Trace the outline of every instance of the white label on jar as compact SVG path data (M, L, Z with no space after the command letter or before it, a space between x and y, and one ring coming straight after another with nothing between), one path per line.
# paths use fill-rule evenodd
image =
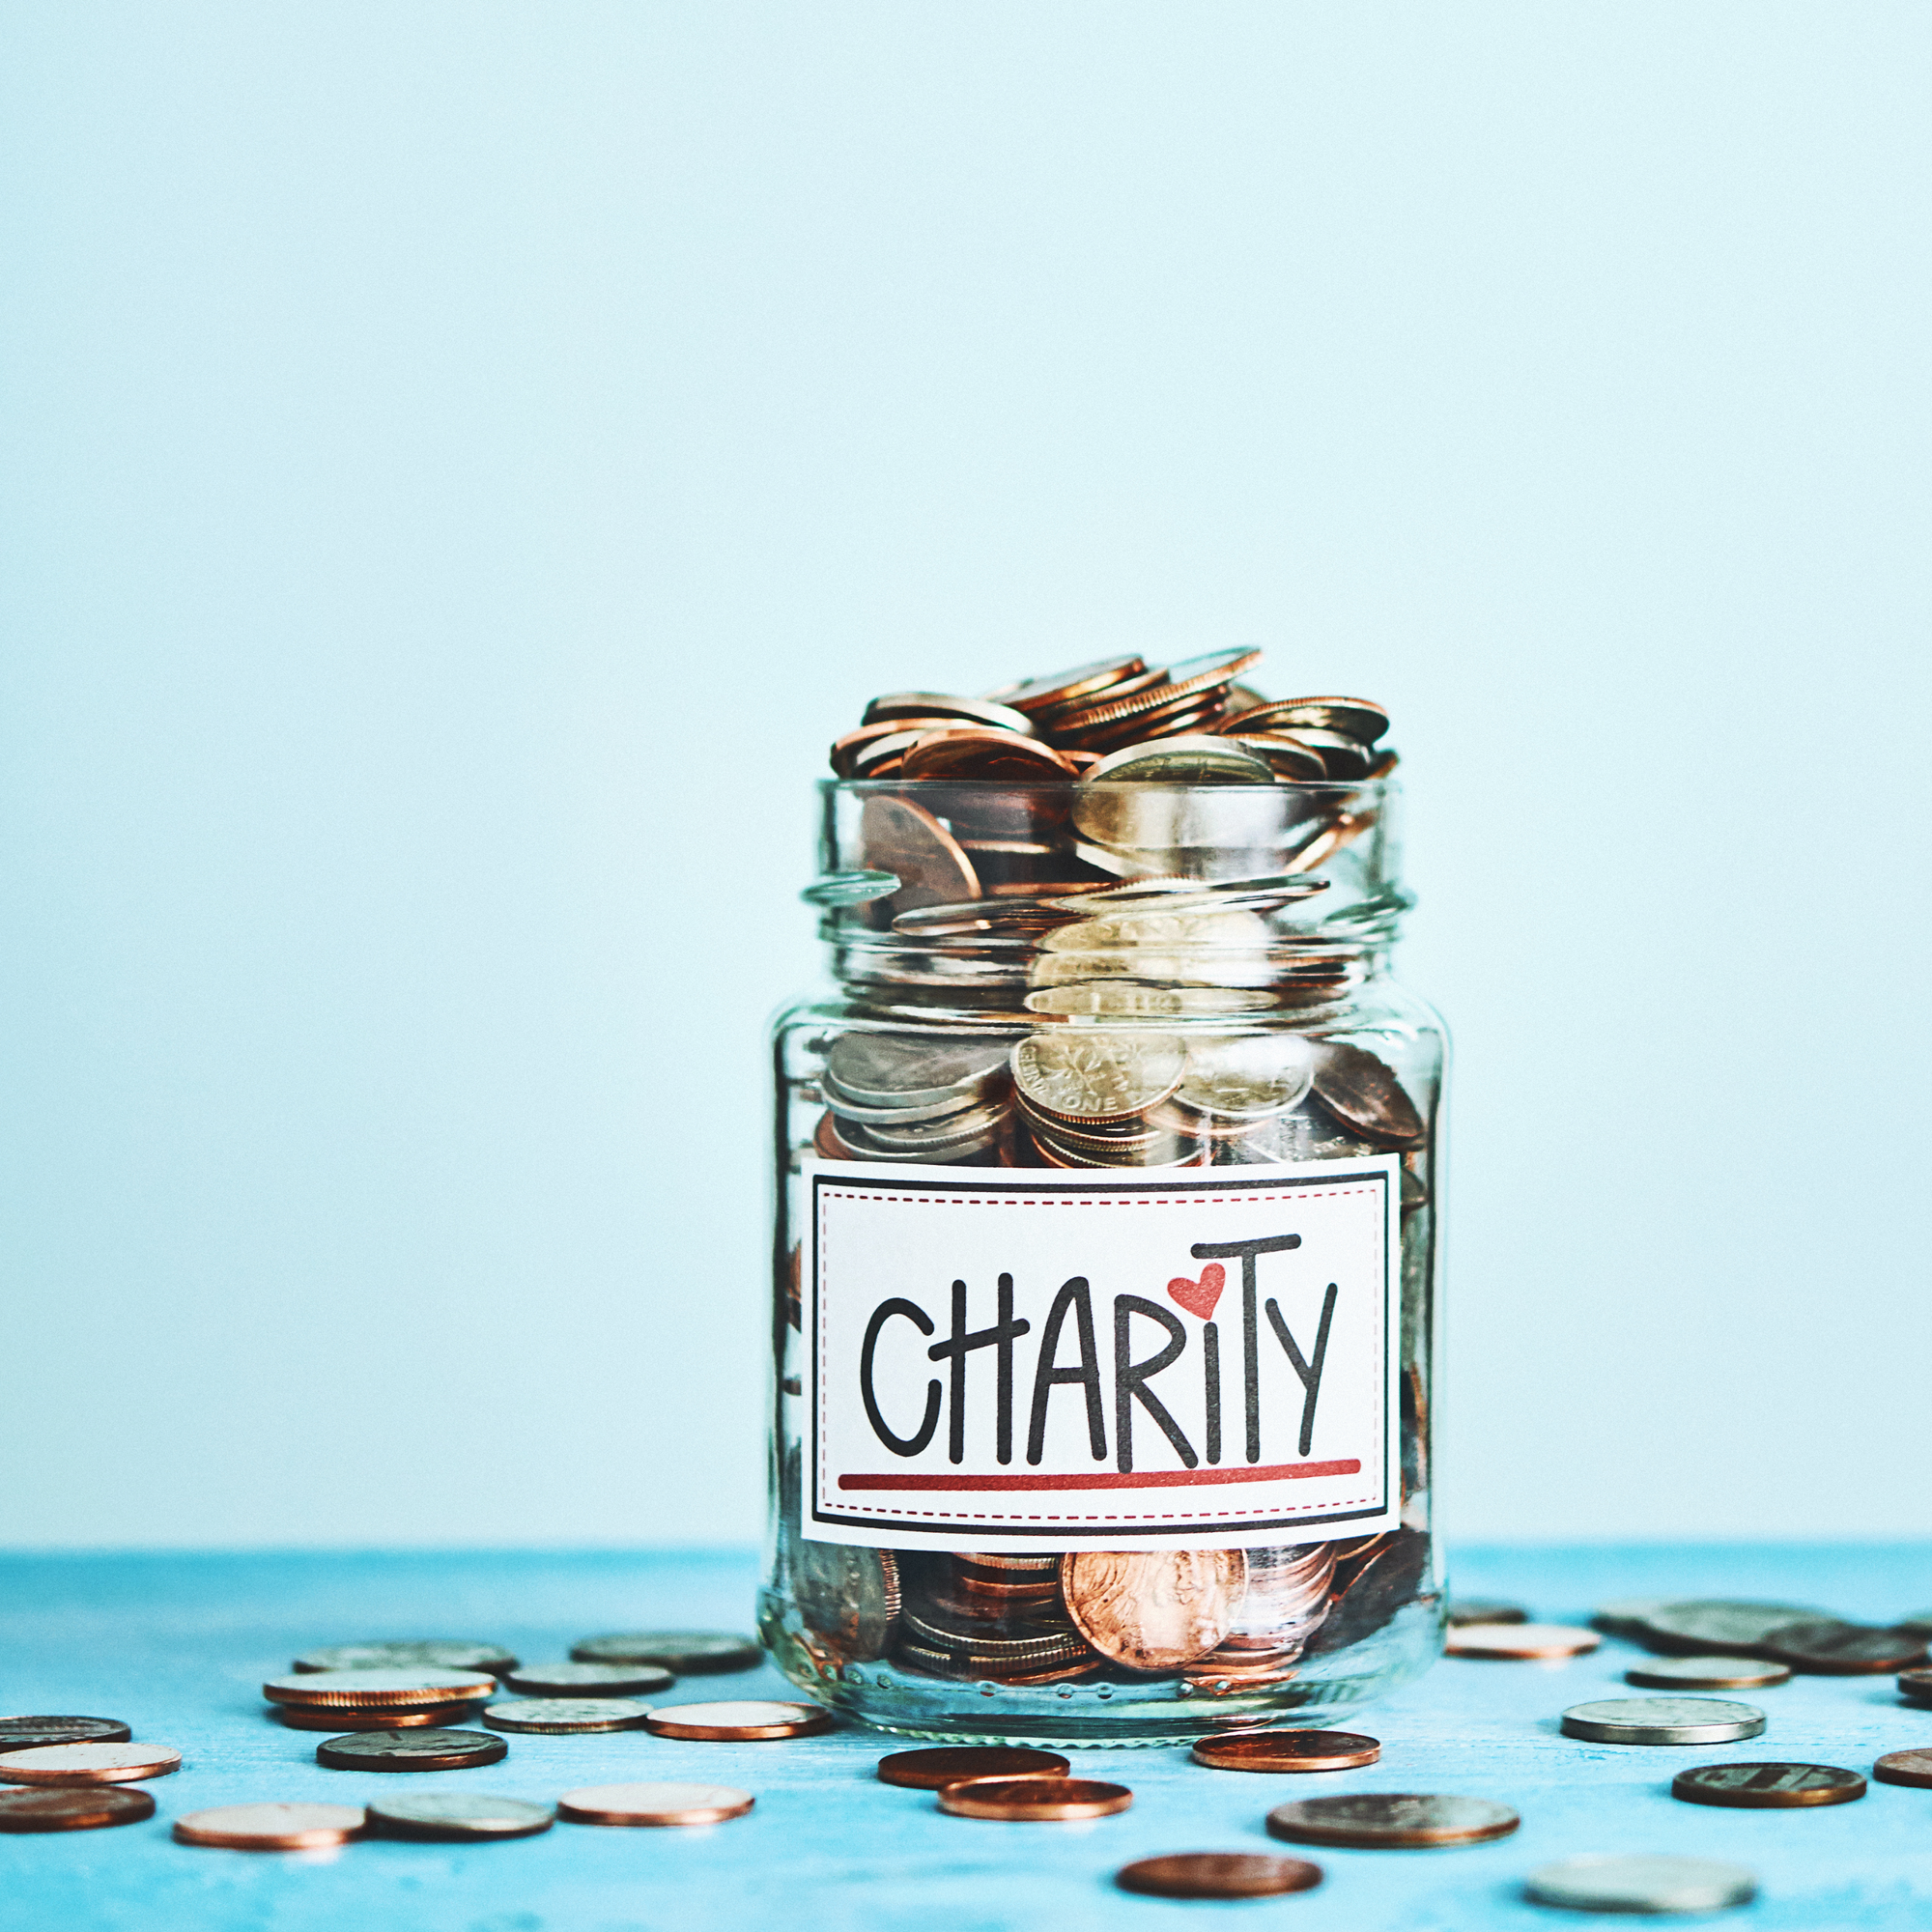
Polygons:
M1098 1175L806 1160L806 1331L811 1350L810 1468L801 1532L810 1540L907 1548L1064 1549L1294 1544L1360 1536L1396 1525L1398 1515L1399 1162L1394 1155L1301 1164Z

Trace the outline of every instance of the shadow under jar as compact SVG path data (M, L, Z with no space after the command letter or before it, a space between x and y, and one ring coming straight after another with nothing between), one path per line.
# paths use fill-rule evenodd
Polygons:
M1402 914L1394 782L1354 783L825 782L817 887L833 984L777 1020L771 1521L759 1628L781 1669L814 1696L876 1727L928 1739L1104 1745L1156 1744L1261 1722L1319 1725L1413 1677L1440 1652L1445 1590L1429 1526L1445 1028L1388 970Z

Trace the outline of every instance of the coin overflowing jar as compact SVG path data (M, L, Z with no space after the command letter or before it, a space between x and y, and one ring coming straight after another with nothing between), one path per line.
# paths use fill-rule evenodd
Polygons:
M820 813L820 876L804 895L820 912L832 984L779 1019L771 1544L760 1633L783 1672L815 1698L885 1727L938 1740L1056 1744L1189 1739L1267 1719L1319 1724L1411 1677L1440 1652L1444 1602L1430 1527L1443 1026L1389 971L1404 912L1387 712L1360 697L1264 698L1249 682L1260 653L1234 649L1162 667L1126 654L971 696L920 689L877 696L834 744Z

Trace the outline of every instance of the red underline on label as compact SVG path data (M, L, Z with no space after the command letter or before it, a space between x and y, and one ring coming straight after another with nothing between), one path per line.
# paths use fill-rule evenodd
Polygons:
M837 1484L839 1491L1024 1492L1162 1488L1183 1486L1208 1486L1356 1475L1362 1467L1357 1458L1289 1464L1080 1474L999 1474L978 1475L904 1472L840 1475Z

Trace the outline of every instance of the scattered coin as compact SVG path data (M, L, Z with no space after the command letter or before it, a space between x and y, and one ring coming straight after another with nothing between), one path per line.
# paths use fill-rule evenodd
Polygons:
M1685 1696L1596 1700L1575 1706L1562 1713L1561 1729L1566 1735L1593 1741L1629 1745L1691 1745L1732 1742L1761 1735L1767 1722L1764 1712L1745 1703Z
M170 1774L181 1768L182 1752L167 1747L129 1743L80 1743L23 1748L0 1754L0 1781L38 1785L84 1785L131 1782Z
M1881 1781L1901 1785L1932 1789L1932 1749L1907 1749L1885 1754L1876 1761L1873 1776Z
M617 1696L589 1698L538 1698L504 1700L485 1707L481 1721L495 1730L519 1733L565 1735L641 1729L651 1716L652 1706Z
M378 1708L390 1705L422 1707L495 1696L498 1685L492 1674L427 1667L412 1669L361 1668L299 1673L269 1680L262 1689L269 1701L312 1707Z
M945 1747L890 1753L879 1761L877 1775L882 1782L906 1788L937 1790L949 1783L977 1778L1009 1778L1034 1776L1065 1776L1070 1770L1070 1760L1055 1752L1019 1747Z
M215 1807L185 1814L174 1822L173 1836L183 1844L258 1851L316 1849L342 1844L362 1833L366 1815L363 1807L325 1804L265 1803Z
M1808 1674L1889 1674L1922 1662L1928 1649L1925 1636L1896 1630L1861 1626L1839 1620L1826 1619L1781 1627L1765 1636L1758 1647L1769 1657Z
M1124 1889L1138 1893L1179 1898L1231 1898L1273 1895L1310 1889L1321 1882L1321 1867L1306 1861L1253 1854L1192 1853L1167 1855L1140 1860L1120 1869L1115 1882Z
M1901 1695L1910 1702L1932 1705L1932 1668L1919 1668L1901 1671L1897 1679L1897 1688Z
M1538 1903L1582 1911L1661 1914L1712 1912L1748 1903L1756 1894L1756 1877L1746 1868L1721 1861L1685 1857L1647 1855L1588 1855L1556 1861L1532 1871L1524 1885L1528 1897Z
M1925 1610L1898 1619L1893 1628L1932 1639L1932 1610Z
M1318 1798L1279 1805L1269 1812L1266 1823L1269 1833L1293 1842L1359 1848L1413 1848L1459 1845L1496 1839L1513 1833L1520 1824L1520 1814L1505 1804L1478 1798L1415 1794L1363 1793Z
M1788 1682L1793 1674L1788 1665L1741 1656L1690 1656L1660 1659L1626 1670L1626 1680L1635 1687L1681 1690L1756 1688L1768 1688Z
M0 1753L64 1744L128 1742L132 1732L124 1721L90 1717L45 1716L14 1716L0 1719Z
M1590 1620L1595 1627L1610 1634L1629 1637L1640 1635L1643 1623L1653 1613L1667 1607L1671 1600L1652 1598L1624 1598L1610 1601L1597 1607Z
M1228 1634L1246 1590L1247 1565L1241 1550L1193 1549L1188 1550L1082 1551L1068 1553L1062 1559L1061 1585L1067 1614L1083 1637L1104 1656L1137 1670L1156 1671L1186 1663L1215 1649Z
M1763 1639L1781 1627L1825 1617L1827 1613L1810 1607L1781 1604L1720 1600L1692 1600L1667 1603L1641 1618L1638 1636L1661 1649L1685 1653L1711 1653L1754 1650Z
M656 1735L680 1739L755 1741L807 1735L833 1728L835 1720L829 1711L812 1704L759 1700L683 1704L660 1708L650 1715L646 1727Z
M266 1713L286 1727L335 1734L363 1731L459 1726L475 1719L480 1705L473 1701L457 1704L403 1708L389 1707L358 1711L340 1707L317 1709L292 1705L269 1705Z
M574 1822L596 1825L649 1827L696 1826L720 1822L749 1813L754 1803L753 1795L731 1787L692 1783L638 1782L582 1787L563 1793L557 1804L558 1815Z
M1271 1773L1312 1773L1354 1768L1378 1762L1381 1751L1380 1742L1367 1735L1334 1731L1283 1729L1238 1732L1196 1741L1191 1754L1195 1762L1219 1770Z
M0 1791L0 1833L45 1833L98 1829L137 1822L154 1816L156 1804L152 1795L136 1789L109 1786L91 1789L15 1789Z
M296 1672L314 1673L347 1670L416 1670L424 1668L450 1671L501 1673L517 1666L517 1658L499 1646L468 1640L416 1640L396 1642L375 1642L328 1646L304 1653L294 1660L292 1667Z
M1772 1762L1734 1762L1694 1768L1677 1775L1672 1783L1672 1795L1687 1802L1738 1808L1787 1808L1843 1804L1863 1797L1867 1789L1865 1777L1852 1771L1822 1765Z
M571 1647L571 1658L581 1662L660 1665L680 1676L736 1671L755 1667L763 1659L755 1639L731 1634L711 1632L664 1632L613 1634L583 1639Z
M576 1698L654 1694L669 1688L675 1680L672 1673L661 1666L571 1662L521 1667L504 1675L504 1688L530 1698Z
M1016 1822L1058 1822L1099 1817L1125 1811L1132 1804L1131 1789L1112 1782L1069 1777L1026 1776L966 1779L940 1787L938 1808L957 1816Z
M1447 1621L1451 1628L1466 1625L1484 1626L1504 1624L1522 1625L1529 1621L1526 1610L1516 1605L1499 1601L1459 1598L1453 1601L1448 1608Z
M507 1798L473 1796L468 1793L424 1792L373 1801L366 1809L370 1828L393 1836L426 1839L483 1840L533 1835L551 1828L556 1815L552 1807Z
M1569 1658L1597 1650L1603 1639L1594 1632L1577 1627L1522 1623L1515 1624L1451 1626L1445 1647L1447 1656L1495 1660L1546 1660Z
M508 1754L504 1741L486 1732L435 1729L362 1732L331 1739L317 1747L317 1762L330 1769L392 1773L420 1773L471 1768L498 1762Z

